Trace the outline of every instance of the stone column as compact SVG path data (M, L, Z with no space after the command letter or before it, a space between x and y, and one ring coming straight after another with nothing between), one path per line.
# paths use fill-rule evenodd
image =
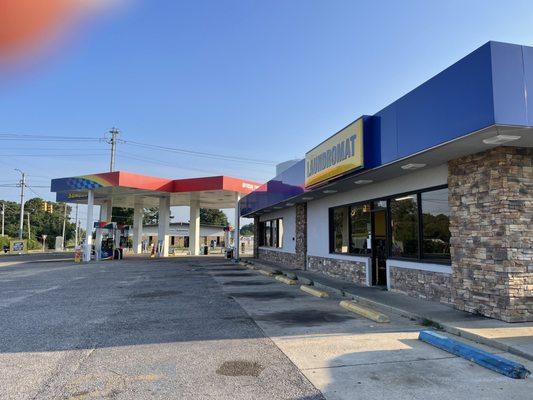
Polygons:
M301 267L306 268L307 251L307 203L301 203L296 205L296 241L295 245L296 259L297 264Z
M134 254L140 254L142 251L143 220L144 215L143 208L143 203L142 198L136 198L134 205L133 228L133 250Z
M158 243L161 246L158 252L158 257L168 257L169 253L169 243L170 221L170 197L159 197L158 222Z
M533 321L533 148L498 147L490 150L460 158L449 162L449 190L452 275L452 301L456 308L510 322Z
M200 237L200 207L199 200L195 199L190 199L190 210L189 233L189 251L191 255L199 255ZM230 244L226 244L227 247Z

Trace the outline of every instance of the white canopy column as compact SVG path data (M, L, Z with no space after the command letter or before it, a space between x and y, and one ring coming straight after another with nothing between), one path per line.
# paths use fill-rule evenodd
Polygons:
M191 255L199 255L200 251L199 244L200 246L200 203L198 199L190 199L190 210L189 233L189 251Z
M235 198L236 203L235 208L234 231L234 258L235 260L239 260L240 245L240 222L239 201L242 195L239 193L235 193Z
M169 244L170 222L170 197L159 197L159 211L158 222L158 257L168 257L169 253Z
M133 226L133 250L134 254L138 254L142 253L142 246L143 224L143 219L144 215L143 210L143 201L142 197L135 199L134 207Z
M92 241L93 219L94 197L94 193L91 189L88 192L87 208L86 225L86 238L84 247L83 252L83 262L90 262L91 258Z

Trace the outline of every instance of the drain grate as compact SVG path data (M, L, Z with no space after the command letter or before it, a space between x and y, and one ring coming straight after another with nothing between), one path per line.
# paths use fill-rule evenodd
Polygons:
M264 368L262 365L256 362L243 360L236 360L232 361L226 361L217 369L216 373L220 375L229 376L249 376L258 377Z

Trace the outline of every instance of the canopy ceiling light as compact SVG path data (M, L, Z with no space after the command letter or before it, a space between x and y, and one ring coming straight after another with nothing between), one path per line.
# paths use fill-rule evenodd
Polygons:
M483 138L483 143L493 145L497 145L517 140L521 138L521 136L515 135L496 135L496 136L484 139Z
M329 189L323 190L323 193L326 194L330 194L337 193L337 190Z
M306 201L311 200L315 199L314 198L310 196L304 196L306 197L302 197L302 200Z
M373 180L367 179L362 179L354 181L355 184L360 185L368 184L373 182Z

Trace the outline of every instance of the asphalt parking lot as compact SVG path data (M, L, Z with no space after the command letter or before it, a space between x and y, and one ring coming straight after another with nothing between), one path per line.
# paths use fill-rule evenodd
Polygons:
M0 399L306 399L424 399L431 397L442 399L527 399L533 387L531 380L512 380L416 340L420 324L400 316L390 315L391 324L378 324L341 309L336 298L319 299L265 276L216 258L177 258L162 260L137 259L118 262L104 262L87 265L68 262L54 262L5 265L0 268L0 317L2 332L0 339ZM506 355L533 368L526 361Z

